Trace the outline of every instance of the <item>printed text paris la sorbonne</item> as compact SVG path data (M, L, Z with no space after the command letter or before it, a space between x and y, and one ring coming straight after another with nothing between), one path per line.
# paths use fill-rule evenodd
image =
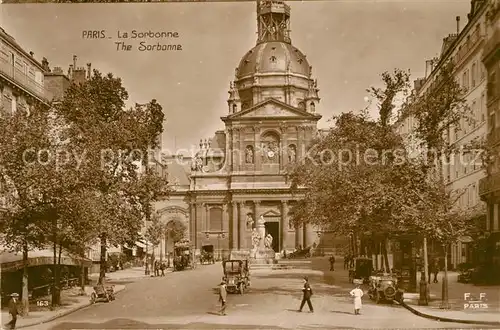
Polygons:
M116 46L116 51L131 51L133 47L132 41L139 41L136 49L140 51L159 51L182 50L182 45L178 44L169 44L161 43L157 40L166 39L176 39L180 37L179 33L175 31L153 31L149 30L145 31L132 30L130 31L117 31L116 38L120 40L114 42ZM82 32L82 39L112 39L112 37L108 34L106 30L86 30Z

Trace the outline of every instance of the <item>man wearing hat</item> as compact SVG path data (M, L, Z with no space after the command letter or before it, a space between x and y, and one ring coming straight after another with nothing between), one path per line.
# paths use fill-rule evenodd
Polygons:
M306 302L307 302L309 308L311 313L313 313L314 312L312 304L310 300L311 297L313 293L308 281L308 277L306 275L304 278L304 285L302 290L303 292L303 296L300 307L298 311L301 312L302 312L302 308L303 308Z
M12 320L5 325L10 329L15 329L16 324L17 320L18 310L18 300L19 294L15 293L10 294L11 298L9 302L9 313L11 316Z
M221 302L221 308L219 312L220 315L226 315L225 311L226 309L226 304L227 294L226 283L225 278L222 278L219 289L219 302Z

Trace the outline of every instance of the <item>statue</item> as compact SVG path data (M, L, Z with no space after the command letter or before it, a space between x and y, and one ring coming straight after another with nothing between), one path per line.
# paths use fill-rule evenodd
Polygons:
M296 153L295 148L293 145L289 147L289 154L288 152L289 163L294 163L296 159Z
M252 232L252 242L253 250L257 250L259 246L261 238L259 233L258 232L256 228L254 228Z
M268 234L265 239L265 247L269 249L272 249L272 246L273 238L271 234Z
M246 224L247 228L247 229L251 229L253 227L254 221L251 214L247 214Z
M251 146L247 146L246 151L246 163L249 164L253 164L254 160L253 159L253 151Z
M200 157L196 157L192 160L191 165L191 170L194 171L201 171L203 166L203 163L201 158Z

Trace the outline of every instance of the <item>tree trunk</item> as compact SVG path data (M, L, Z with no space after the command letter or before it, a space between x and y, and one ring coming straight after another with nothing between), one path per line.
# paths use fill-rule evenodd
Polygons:
M392 273L392 269L391 269L389 264L387 247L388 245L388 237L384 237L383 239L381 249L382 247L382 251L384 262L385 272L393 274Z
M26 317L29 313L29 303L28 270L28 247L27 242L23 242L23 266L22 287L22 305L23 311L22 315Z
M53 251L53 271L52 275L53 277L52 282L51 303L52 307L55 307L59 305L58 294L57 295L58 290L57 283L56 277L57 279L57 244L56 235L54 232Z
M444 250L445 248L444 255L444 274L442 282L442 300L440 308L443 309L450 309L450 306L448 296L448 260L447 262L448 256L448 246L444 244Z
M107 239L106 234L102 233L100 239L100 268L98 284L103 284L104 282L106 271L106 257L107 249L106 247L107 243Z
M61 265L62 247L63 246L59 245L58 257L56 269L55 278L55 290L57 305L61 305Z
M83 295L85 291L85 263L84 259L85 257L85 253L82 253L81 267L80 274L80 286L82 294Z

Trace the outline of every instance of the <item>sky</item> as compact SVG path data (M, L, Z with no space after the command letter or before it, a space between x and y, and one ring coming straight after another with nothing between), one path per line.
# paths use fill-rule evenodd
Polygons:
M25 50L34 52L37 59L47 58L51 67L60 66L66 71L74 55L78 55L78 66L84 66L88 63L102 72L111 72L122 79L131 103L144 103L154 98L162 105L166 118L163 140L164 149L189 148L203 139L212 137L217 129L225 129L220 117L228 113L227 101L229 84L242 56L255 45L257 28L255 2L177 3L69 4L4 4L0 6L0 24ZM380 73L398 68L411 70L413 80L425 74L425 60L438 55L445 35L456 32L455 16L460 16L463 27L470 8L470 0L390 0L382 1L354 0L346 1L290 1L291 10L291 43L306 54L320 89L321 102L315 110L324 117L317 125L322 128L330 126L328 119L339 113L365 108L368 87L380 85ZM168 44L182 44L182 51L165 51L143 52L137 50L137 41L132 42L132 51L117 51L115 42L120 40L117 34L132 31L177 32L180 37L160 42ZM83 39L83 31L106 30L106 39Z

